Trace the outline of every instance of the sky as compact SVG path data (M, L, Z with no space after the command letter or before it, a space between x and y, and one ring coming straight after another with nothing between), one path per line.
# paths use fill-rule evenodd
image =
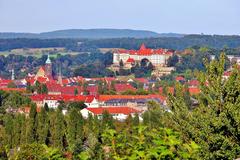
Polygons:
M83 29L102 28L133 29L150 30L160 33L169 33L202 34L220 34L227 35L240 34L240 0L0 0L0 32L28 32L35 33L66 29Z

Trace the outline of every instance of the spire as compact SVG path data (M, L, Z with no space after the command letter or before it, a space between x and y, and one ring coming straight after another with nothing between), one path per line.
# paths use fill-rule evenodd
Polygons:
M48 53L48 57L45 63L47 64L51 64L51 61Z
M140 49L141 50L145 50L146 48L145 44L143 42L141 46Z

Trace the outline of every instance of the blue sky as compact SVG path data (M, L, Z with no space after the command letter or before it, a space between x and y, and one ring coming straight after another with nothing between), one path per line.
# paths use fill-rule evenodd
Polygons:
M133 29L151 30L161 33L166 33L170 32L179 33L193 33L216 34L240 34L240 0L0 0L0 32L40 32L64 29L78 29L101 28L110 28Z

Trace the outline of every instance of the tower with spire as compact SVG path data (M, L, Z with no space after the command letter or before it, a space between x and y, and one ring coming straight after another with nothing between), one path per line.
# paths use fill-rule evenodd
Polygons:
M45 73L48 78L53 78L52 75L53 71L52 73L52 63L49 55L48 53L48 57L45 63Z

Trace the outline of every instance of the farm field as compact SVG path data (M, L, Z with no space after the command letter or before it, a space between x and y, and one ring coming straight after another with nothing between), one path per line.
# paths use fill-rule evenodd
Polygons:
M72 55L76 55L81 53L79 52L66 51L65 48L24 48L22 49L15 49L8 51L4 51L0 52L0 56L7 56L11 54L17 55L28 56L34 56L39 58L43 55L50 54L51 57L56 57L58 54L63 55L68 55L66 54Z

